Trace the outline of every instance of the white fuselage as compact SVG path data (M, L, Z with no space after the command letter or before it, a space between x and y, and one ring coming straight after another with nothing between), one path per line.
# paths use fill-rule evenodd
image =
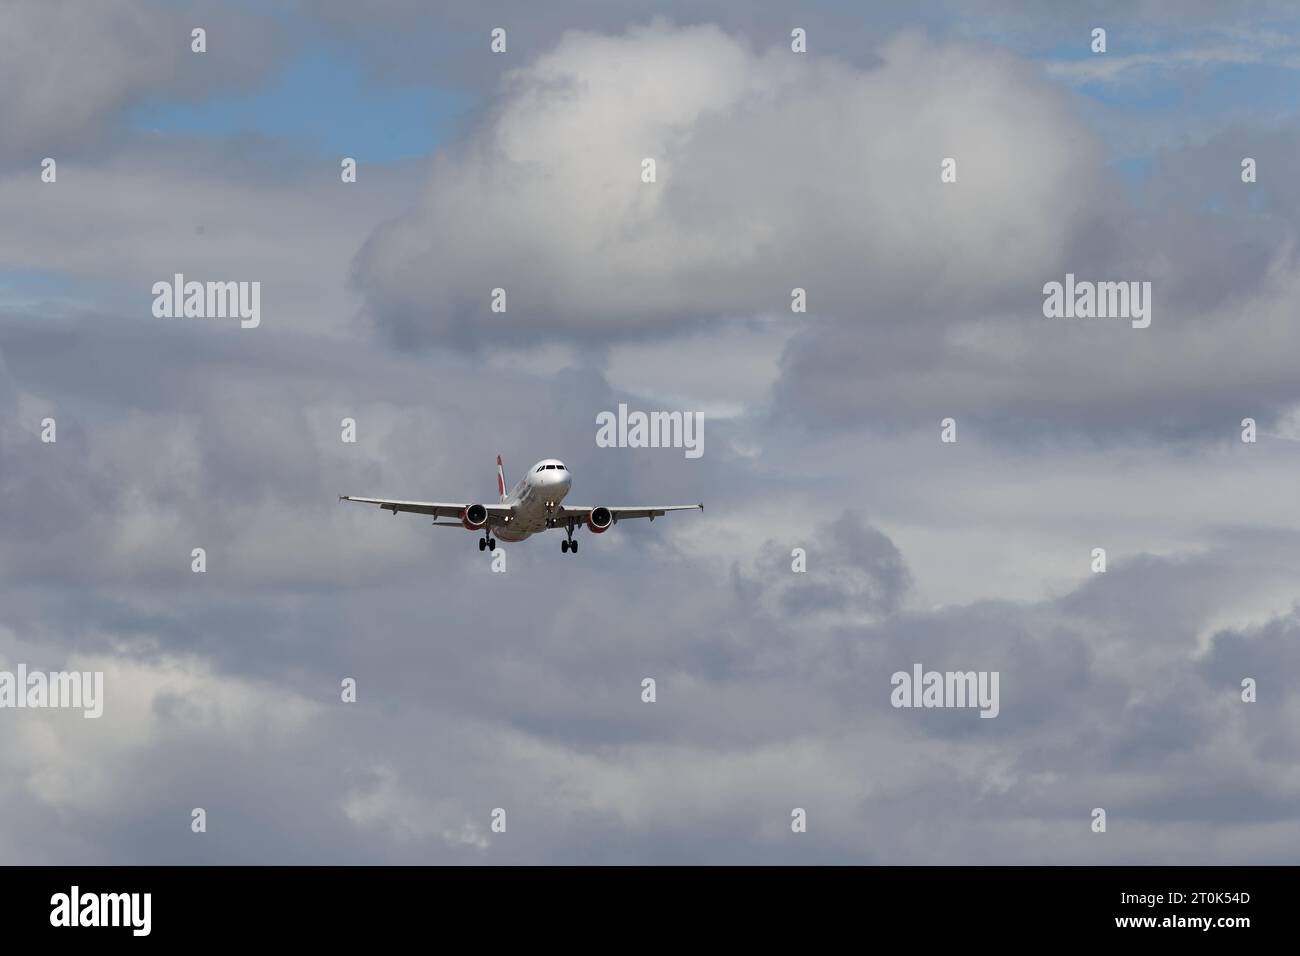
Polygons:
M517 542L546 529L555 506L562 502L571 488L571 476L564 464L557 459L546 459L533 465L502 502L514 506L514 515L510 521L493 527L494 534L504 541Z

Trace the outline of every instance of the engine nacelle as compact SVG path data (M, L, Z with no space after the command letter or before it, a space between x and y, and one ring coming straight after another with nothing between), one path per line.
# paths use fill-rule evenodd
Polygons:
M488 515L485 507L481 504L471 504L462 512L462 524L468 530L481 530L486 524Z
M592 509L589 513L586 520L587 525L590 531L595 534L603 533L612 525L613 519L612 514L608 508L602 506Z

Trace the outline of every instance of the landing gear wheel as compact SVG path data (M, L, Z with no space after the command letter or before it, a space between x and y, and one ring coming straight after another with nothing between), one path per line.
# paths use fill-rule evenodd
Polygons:
M487 538L480 538L479 543L479 548L480 552L484 551L487 546Z
M494 553L496 546L497 543L495 538L487 538L487 550Z
M570 546L570 542L566 539L561 542L562 553L568 553Z
M575 539L570 542L570 550L574 553L576 553L578 549L578 541Z

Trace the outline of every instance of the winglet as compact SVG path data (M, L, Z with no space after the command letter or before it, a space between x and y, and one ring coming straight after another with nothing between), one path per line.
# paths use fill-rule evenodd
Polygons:
M498 476L499 498L502 503L506 500L506 486L501 455L499 452L497 456Z

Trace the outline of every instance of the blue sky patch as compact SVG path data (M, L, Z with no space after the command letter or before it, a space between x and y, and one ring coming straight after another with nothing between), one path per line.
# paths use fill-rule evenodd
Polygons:
M291 138L308 150L334 156L350 155L365 161L389 161L427 154L454 136L458 122L473 103L473 98L461 92L430 86L386 87L369 82L358 62L328 50L315 48L294 60L265 90L249 94L219 96L193 105L165 99L152 100L133 111L128 124L134 129L207 135L218 137L251 132L278 139Z

